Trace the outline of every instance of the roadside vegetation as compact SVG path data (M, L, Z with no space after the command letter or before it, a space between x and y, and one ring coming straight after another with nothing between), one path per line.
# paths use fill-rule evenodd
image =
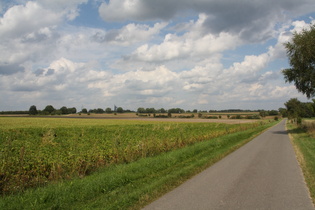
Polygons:
M118 209L139 208L181 183L187 179L241 146L260 133L277 122L261 121L255 123L231 125L214 123L174 123L126 121L120 120L115 123L103 120L57 119L45 119L33 118L27 119L11 118L0 118L1 126L1 178L2 196L0 200L0 209L48 209L89 208ZM105 124L94 125L96 122Z
M291 136L291 140L294 146L298 160L303 171L304 177L310 191L311 196L314 204L315 204L315 120L306 119L298 124L294 123L287 123L287 127L290 135Z

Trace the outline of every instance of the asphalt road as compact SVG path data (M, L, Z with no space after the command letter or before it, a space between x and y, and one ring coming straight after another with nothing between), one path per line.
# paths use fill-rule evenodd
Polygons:
M310 198L308 190L287 133L285 130L285 121L283 121L271 128L247 144L207 169L186 182L180 186L144 208L145 209L177 210L214 209L255 209L296 210L301 209L306 210L314 208Z

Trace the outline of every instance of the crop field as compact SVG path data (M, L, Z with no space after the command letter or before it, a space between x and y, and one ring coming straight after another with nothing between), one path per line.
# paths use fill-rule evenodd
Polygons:
M90 174L99 168L121 163L128 163L146 157L154 156L162 153L221 136L261 126L265 122L259 121L250 123L234 124L212 123L201 123L150 121L112 119L108 120L102 119L82 119L19 117L0 117L0 194L8 194L16 192L20 192L30 187L35 187L44 185L49 182L79 177L83 177Z

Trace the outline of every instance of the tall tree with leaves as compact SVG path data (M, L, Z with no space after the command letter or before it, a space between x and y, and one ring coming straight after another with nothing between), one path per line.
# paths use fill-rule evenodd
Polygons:
M43 111L49 114L52 114L55 110L55 108L51 105L47 105Z
M35 105L32 105L29 109L29 114L32 115L37 115L38 113L37 109Z
M296 98L291 98L290 100L285 103L286 108L287 110L287 114L289 119L295 119L298 123L298 119L301 119L302 115L303 109L302 103Z
M304 29L301 33L294 32L292 41L285 44L285 46L291 67L282 71L286 82L293 82L298 90L304 94L309 98L314 97L315 95L315 24L310 27L310 30Z

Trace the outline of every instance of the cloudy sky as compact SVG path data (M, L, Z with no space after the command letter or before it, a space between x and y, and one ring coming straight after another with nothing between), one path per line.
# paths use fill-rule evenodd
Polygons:
M286 84L281 73L282 69L289 67L283 43L289 41L294 31L299 31L315 22L315 0L309 0L188 0L37 0L33 1L17 0L0 0L0 111L9 110L28 110L31 105L36 105L39 110L50 104L57 108L64 106L89 109L119 106L136 111L137 107L170 108L178 107L186 110L191 109L205 110L214 109L279 109L289 99L295 97L302 101L307 101L306 97L297 92L293 84Z

